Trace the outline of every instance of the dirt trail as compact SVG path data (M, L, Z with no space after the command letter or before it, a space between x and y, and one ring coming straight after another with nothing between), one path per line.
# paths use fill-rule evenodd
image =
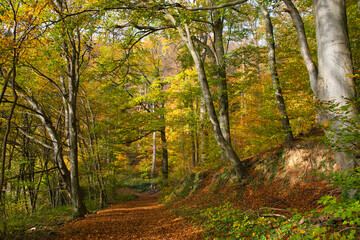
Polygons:
M74 221L64 224L54 237L48 239L107 239L177 239L181 240L190 239L204 239L200 231L195 229L182 218L177 218L166 210L157 201L158 195L146 193L141 193L137 199L130 201L121 203L114 205L107 209L87 216L83 220Z

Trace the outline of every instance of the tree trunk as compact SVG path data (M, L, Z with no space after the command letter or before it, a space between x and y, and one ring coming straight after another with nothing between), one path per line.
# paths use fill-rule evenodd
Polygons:
M225 50L224 52L223 35L223 19L219 15L218 11L214 11L214 16L215 20L213 25L214 27L214 46L216 58L216 62L214 63L218 66L216 67L218 82L218 90L219 98L218 96L219 106L219 122L221 130L223 135L226 140L231 145L230 129L229 110L229 105L227 85L227 79L226 68L224 56Z
M165 117L163 113L160 117L163 123L162 127L160 131L162 144L162 175L164 179L168 179L168 153L166 135L166 128ZM160 107L163 109L164 109L165 103L163 100Z
M192 166L193 168L197 166L198 162L198 153L197 148L198 150L197 139L197 130L198 132L197 125L197 121L196 121L192 124L193 123L189 123L190 134L191 140L191 152ZM194 116L197 114L196 111L197 110L193 103L190 103L191 114Z
M66 65L65 75L67 79L68 92L63 90L63 99L66 111L65 118L68 121L66 127L68 137L69 155L71 188L72 210L73 218L83 217L87 212L80 186L78 168L78 140L77 117L76 113L77 109L77 98L80 81L80 70L82 58L81 39L81 33L79 28L67 22L72 20L70 17L69 21L61 16L69 8L66 1L62 0L57 0L57 6L58 8L55 12L59 13L59 17L61 17L61 23L64 31L59 33L62 38L60 56L63 58ZM63 77L63 73L60 73L60 80L62 84L62 88L66 88L65 82L65 77ZM65 100L65 96L67 96L67 100Z
M46 130L50 137L52 143L53 149L53 156L55 164L59 167L59 172L62 179L66 185L68 192L70 192L71 186L70 181L70 173L64 161L63 154L63 150L62 143L49 116L48 116L43 108L37 101L37 100L30 95L25 92L18 84L15 87L19 95L34 109L37 114L36 115L41 121Z
M167 144L166 137L165 128L161 130L161 134L162 148L162 170L163 178L166 179L168 178L168 155Z
M150 188L151 190L155 190L156 189L156 185L154 181L155 177L156 163L156 131L154 131L153 134L153 146L152 163L150 178L152 179L152 182ZM153 111L152 109L153 113L155 110L155 103L153 103L152 107Z
M218 112L220 128L223 135L227 142L231 145L230 125L229 114L229 105L227 85L227 78L225 61L224 57L225 51L224 52L223 35L223 19L220 15L219 11L215 10L213 14L214 18L213 26L214 38L215 60L218 85L218 98L219 108ZM223 152L221 155L222 160L226 161L226 156Z
M220 148L224 153L229 161L231 162L234 169L239 180L245 178L246 174L246 169L242 164L239 158L229 143L227 142L222 133L218 119L216 115L215 108L212 99L207 79L203 63L200 56L199 52L195 49L188 26L185 23L183 26L177 22L173 16L167 11L166 15L173 24L177 26L178 33L184 42L187 46L190 53L194 61L202 91L209 118L212 125L214 135L217 143Z
M287 7L295 28L296 28L298 40L302 57L308 71L310 83L312 89L315 95L316 95L317 89L317 83L318 71L315 63L314 62L310 52L305 31L304 24L300 15L297 9L291 0L283 0Z
M190 132L191 136L191 155L192 163L192 167L196 167L197 163L196 154L196 142L195 131L192 131Z
M354 80L350 75L353 75L353 71L347 27L346 12L344 0L313 0L316 28L317 45L318 51L319 72L316 90L316 94L319 101L326 103L330 102L336 104L340 107L346 105L347 101L355 99L357 95ZM352 118L358 118L358 109L353 104L347 113L338 114L334 111L324 109L319 111L319 119L322 124L331 121L330 129L326 132L332 143L336 145L341 135L341 131L344 131L344 125L343 117ZM356 158L348 155L344 152L336 152L335 157L338 165L341 171L349 170L355 167L358 163ZM340 145L339 148L343 148L347 146Z
M265 6L261 5L261 10L264 17L266 28L266 37L268 48L268 53L269 65L273 87L275 91L275 95L277 104L281 119L283 129L285 133L285 142L287 147L292 147L294 143L294 139L291 128L288 116L286 110L285 102L282 93L279 80L278 75L276 64L275 49L275 42L273 32L273 27L269 13Z
M200 157L200 161L204 161L206 158L206 153L205 151L207 143L206 145L206 143L207 137L206 139L207 134L205 130L206 112L204 100L202 96L200 98L200 125L201 123L200 129L200 149L201 153Z
M71 182L72 202L72 210L73 218L84 217L87 212L80 186L79 180L78 165L78 141L77 118L76 114L77 104L77 98L79 82L79 67L77 63L79 57L77 53L78 49L73 49L71 56L67 56L68 70L67 68L68 80L68 101L67 105L68 109L68 137L69 151L70 173Z
M151 179L154 179L155 177L156 161L156 131L154 131L153 134L153 149L152 160L151 175Z

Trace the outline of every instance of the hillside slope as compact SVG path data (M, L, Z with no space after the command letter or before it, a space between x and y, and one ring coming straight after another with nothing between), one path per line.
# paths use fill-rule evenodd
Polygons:
M308 239L328 237L334 239L360 237L357 233L360 222L358 217L360 207L356 199L339 201L341 193L341 188L330 184L326 175L337 170L332 153L316 140L303 140L297 142L296 146L291 149L278 148L268 152L246 159L249 171L249 175L246 181L239 183L229 165L213 171L191 174L184 179L180 183L171 194L163 196L164 200L174 212L189 219L196 225L202 226L210 239ZM349 210L349 206L355 204L356 208ZM326 201L318 202L325 197Z

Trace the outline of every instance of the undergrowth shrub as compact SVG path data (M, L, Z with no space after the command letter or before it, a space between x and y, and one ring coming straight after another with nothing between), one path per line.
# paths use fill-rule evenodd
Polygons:
M273 224L277 224L277 218L267 218L259 215L253 211L247 211L245 212L240 209L236 209L231 203L227 202L222 205L215 207L211 207L200 211L199 215L192 217L197 222L201 222L207 233L207 239L269 239L274 233Z
M163 193L161 198L164 203L169 204L177 199L182 199L187 197L198 190L200 186L206 175L205 171L199 173L192 173L187 176L174 187L169 186L164 188L165 189L165 193L164 195Z
M44 206L36 212L31 214L24 214L24 212L17 210L12 211L7 218L7 223L8 239L24 239L26 236L26 239L37 239L30 237L37 234L36 232L28 231L28 229L33 228L40 229L46 226L58 225L71 219L71 206L59 206L55 208L51 208L47 206Z
M360 186L359 169L355 169L351 171L341 173L337 172L330 174L330 179L333 186L340 187L344 193L348 193L349 190L357 192L354 197L350 198L345 194L338 198L333 196L327 195L321 198L318 202L325 207L321 210L314 210L305 214L296 214L289 219L278 228L278 232L287 232L289 239L339 239L343 240L348 239L359 239L360 219L360 206L358 190Z

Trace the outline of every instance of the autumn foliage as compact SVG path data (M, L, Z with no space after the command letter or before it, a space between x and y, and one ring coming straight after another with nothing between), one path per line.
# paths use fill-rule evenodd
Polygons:
M360 57L359 44L360 11L356 0L339 1L346 4L347 25L342 33L347 31L354 73L343 77L356 97L342 100L345 104L319 100L319 93L312 88L297 32L286 5L280 1L249 2L241 1L204 1L184 2L76 0L72 1L3 0L0 4L0 135L1 139L0 184L0 239L29 226L15 217L25 215L29 217L59 209L67 214L71 205L72 218L78 218L116 202L117 190L139 182L148 184L152 191L163 191L165 198L171 198L180 182L190 177L199 180L193 187L202 189L203 195L191 195L186 200L207 205L198 213L210 229L215 233L210 218L223 221L219 212L226 211L232 226L223 226L235 240L245 228L256 225L265 238L269 235L288 237L294 232L300 233L308 229L291 226L283 220L280 224L276 215L283 215L288 220L297 214L287 212L287 208L297 209L301 214L317 207L319 198L333 190L323 178L310 176L307 171L314 166L307 162L289 169L281 161L299 153L299 141L311 142L315 135L315 144L326 143L317 152L330 151L319 171L347 170L356 175L359 150L358 98ZM316 65L322 59L317 50L316 19L312 1L297 0L292 3L299 12L306 35L309 54ZM273 27L274 54L279 86L274 85L268 46L265 22L260 9L268 10ZM286 107L291 132L297 141L282 156L286 133L282 124L283 117L279 110L279 91ZM337 230L354 235L351 231L358 228L356 217L350 225L342 222ZM271 212L271 223L260 217L263 208L278 208L286 211ZM348 208L349 204L337 198L329 198L325 205ZM355 196L356 189L347 188L344 194ZM358 212L354 209L347 213L346 222ZM280 226L286 234L271 235ZM216 201L212 202L202 197L209 193ZM224 189L219 188L222 180L230 183ZM247 221L243 212L249 210L251 219ZM338 173L337 181L348 178ZM314 234L329 233L321 228ZM291 184L286 191L278 186ZM329 215L338 213L328 207ZM296 175L307 179L301 183ZM334 116L325 121L323 115ZM320 127L326 131L319 137ZM243 219L232 218L239 213ZM179 195L189 195L188 189ZM233 168L240 183L233 176ZM338 158L343 155L344 165ZM215 185L209 181L220 181Z

